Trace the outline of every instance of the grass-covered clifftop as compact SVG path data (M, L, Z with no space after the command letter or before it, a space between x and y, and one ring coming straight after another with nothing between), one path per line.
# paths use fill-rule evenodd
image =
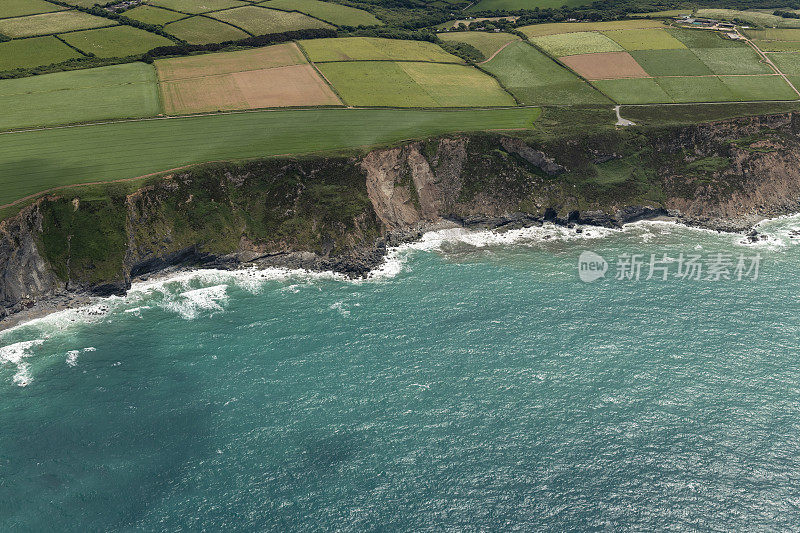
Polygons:
M492 226L539 223L546 220L616 225L642 215L672 212L690 223L725 229L743 229L762 217L800 210L800 118L792 113L685 126L617 129L587 121L583 130L557 122L557 116L544 117L538 130L509 133L460 134L392 145L370 151L321 156L291 157L208 164L132 182L91 185L62 190L37 201L0 223L0 305L4 313L63 290L105 294L125 292L132 277L176 265L234 265L242 262L333 270L361 276L381 262L387 243L413 236L427 224L445 220Z

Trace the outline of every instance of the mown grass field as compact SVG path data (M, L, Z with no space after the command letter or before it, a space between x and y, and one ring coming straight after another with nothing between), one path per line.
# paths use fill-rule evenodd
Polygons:
M468 44L479 50L487 59L508 43L520 40L518 36L506 33L472 32L452 32L439 34L440 39L446 42L460 42Z
M462 65L420 62L373 61L369 62L343 62L323 63L316 65L322 73L333 85L346 104L354 106L385 107L458 107L511 106L515 105L513 98L501 88L495 79L474 68Z
M425 61L459 63L463 63L463 60L446 52L437 45L429 42L365 37L347 37L343 38L328 38L299 41L312 62L388 60L389 61Z
M150 0L148 3L155 6L158 6L185 13L194 14L245 6L249 3L238 0Z
M737 48L731 48L699 49L694 50L695 55L715 74L770 74L774 72L767 64L763 63L758 54L751 48L747 46L742 46Z
M53 36L44 37L36 37L0 43L0 71L6 71L21 68L27 68L58 63L83 56Z
M790 53L774 53L769 56L773 62L784 74L793 76L800 75L800 54Z
M247 6L216 12L210 15L211 17L234 25L254 35L259 35L304 29L319 28L329 28L333 26L298 12L286 12L254 6Z
M526 105L608 104L608 99L575 75L527 43L518 41L506 47L492 60L481 66L497 77L504 86L522 103Z
M50 3L43 0L3 0L0 4L0 18L15 17L58 11L66 9L65 7Z
M699 9L695 16L733 21L735 19L759 26L771 27L800 28L800 19L790 19L784 18L771 14L772 10L767 13L754 10L746 10L746 11L727 9Z
M745 35L750 38L756 40L795 41L800 41L800 29L763 28L751 28L742 30Z
M163 59L154 62L160 81L168 81L226 74L251 70L266 69L284 66L307 64L306 59L295 43L282 44L251 49Z
M257 4L265 7L289 11L298 11L338 26L367 26L380 25L383 23L368 11L330 2L323 2L316 0L271 0Z
M212 19L204 17L191 17L164 26L164 30L170 34L191 44L203 44L238 40L247 38L249 35L243 31L225 23Z
M558 34L532 38L531 41L553 57L560 57L574 55L593 53L599 53L623 51L623 48L617 43L608 37L598 32L574 32L570 33Z
M0 80L0 105L4 110L0 117L0 130L120 118L156 116L160 111L155 71L151 65L139 62L98 68L72 71L8 80Z
M800 51L800 42L784 41L763 41L753 40L753 43L757 46L764 52L796 52Z
M591 82L599 89L619 103L626 104L671 103L725 102L769 100L795 100L799 97L780 76L769 75L765 76L719 76L697 77L663 77L659 78L604 80Z
M434 111L410 110L354 110L342 109L271 111L163 120L153 120L0 135L0 205L55 187L74 184L129 178L194 163L347 149L395 142L462 131L530 128L540 113L539 109L513 108L509 109Z
M654 78L645 78L641 79L627 79L605 80L594 81L593 85L612 99L617 103L634 104L644 104L666 102L672 102L671 98L659 85Z
M145 5L141 5L130 10L125 11L124 14L128 18L149 24L160 25L164 25L186 17L186 15L157 7Z
M603 34L611 39L628 51L645 50L680 49L687 47L664 29L638 29L636 30L614 30L602 32Z
M620 21L586 22L573 23L571 22L538 24L517 28L530 38L542 36L576 32L605 31L625 29L664 28L664 24L660 21L656 20L620 20Z
M480 0L466 10L469 12L475 12L487 10L506 10L533 9L537 7L541 9L554 8L559 8L565 5L569 7L576 7L588 4L586 0Z
M641 67L651 76L699 76L712 74L711 69L704 63L690 50L686 48L674 50L640 50L631 52L632 56Z
M109 28L104 28L68 33L61 36L64 41L84 52L103 58L122 57L141 54L160 46L169 46L175 44L170 39L129 26L117 26Z
M78 11L70 10L14 18L0 19L0 33L10 37L26 37L52 34L83 29L95 28L114 25L113 21Z

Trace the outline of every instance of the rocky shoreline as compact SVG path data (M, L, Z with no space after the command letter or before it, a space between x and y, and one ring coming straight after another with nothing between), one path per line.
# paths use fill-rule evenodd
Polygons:
M337 272L350 277L363 277L380 265L391 247L419 239L424 232L445 226L505 230L551 223L567 227L594 226L616 228L642 220L665 219L704 229L747 234L763 219L800 212L800 116L791 113L660 130L620 130L593 136L560 138L512 137L497 133L453 136L409 143L353 156L272 159L242 163L211 164L150 181L133 193L110 185L97 187L84 199L77 193L46 196L0 223L0 330L49 312L88 304L97 298L125 294L133 282L186 269L268 267Z
M643 221L666 221L719 232L746 235L752 243L764 238L753 227L769 217L749 217L733 220L700 220L682 216L679 212L645 206L631 206L611 215L602 212L572 213L566 217L555 216L551 213L541 217L520 213L497 217L472 216L468 218L419 223L413 227L393 230L370 246L366 246L334 261L310 252L300 251L254 256L250 254L232 254L220 257L183 255L183 259L172 264L166 261L161 266L131 279L131 284L171 278L179 274L204 269L216 269L223 270L279 268L317 272L334 272L350 278L364 278L383 264L390 249L403 244L418 242L426 232L455 228L481 230L506 231L531 227L540 227L548 223L575 230L577 236L589 227L621 229L627 224ZM0 332L57 312L100 304L111 295L103 295L96 290L91 292L66 292L39 299L0 320ZM113 295L125 295L118 292Z

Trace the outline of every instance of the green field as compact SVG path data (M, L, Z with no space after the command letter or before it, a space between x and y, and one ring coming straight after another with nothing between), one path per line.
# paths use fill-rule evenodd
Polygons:
M671 35L691 49L706 48L734 48L741 47L742 43L738 42L722 37L716 32L678 28L668 28L666 31Z
M312 62L344 61L391 60L424 61L463 63L463 60L442 50L438 45L423 41L400 40L366 37L347 37L343 38L329 38L299 41Z
M489 10L507 10L511 11L516 10L541 8L539 9L555 8L559 8L563 6L574 7L590 4L590 0L480 0L466 10L469 12L475 12Z
M379 25L383 23L369 12L362 10L330 2L323 2L316 0L272 0L258 4L265 7L288 11L298 11L338 26L367 26Z
M59 12L4 19L0 19L0 33L10 37L26 37L40 35L46 35L76 30L110 26L116 23L108 19L77 11L57 11Z
M600 80L592 82L596 87L618 103L631 104L662 103L672 101L671 97L659 86L655 79L649 78L637 79Z
M590 22L582 22L574 23L570 22L538 24L517 28L530 38L542 36L566 33L577 32L604 31L626 29L653 28L664 28L663 22L656 20L622 20L618 21Z
M4 71L22 68L28 68L57 63L81 57L79 53L52 36L45 36L11 41L0 43L0 71Z
M790 53L774 53L769 55L770 58L773 62L782 72L788 76L791 75L800 75L800 54Z
M248 3L237 0L149 0L149 4L166 8L185 13L194 14L220 10L244 6Z
M699 60L695 54L689 49L678 49L676 50L646 50L632 51L631 55L648 74L652 76L690 76L709 75L713 73L706 64Z
M211 15L215 19L234 25L254 35L260 35L312 28L330 28L328 24L297 12L286 12L254 6L247 6L228 10L216 12Z
M191 44L202 44L215 43L240 40L250 36L246 33L228 24L204 17L195 16L190 18L181 20L164 26L164 30L170 34Z
M162 26L169 23L186 17L186 15L168 10L146 5L141 5L133 9L124 12L124 16L144 23L158 25Z
M728 75L737 74L770 74L774 71L761 60L760 56L749 46L741 45L737 48L699 49L694 50L695 55L716 74Z
M13 17L18 17L28 15L58 11L65 9L64 7L40 0L3 0L0 3L0 18Z
M686 47L683 43L676 39L663 29L640 29L636 30L615 30L603 32L604 35L612 39L627 51L646 50L681 49Z
M764 13L757 11L745 11L726 9L699 9L695 16L726 20L731 21L735 19L759 26L773 27L800 28L800 19L788 19L773 15L770 13Z
M789 29L768 28L764 29L750 29L744 30L745 34L752 39L756 39L782 41L800 41L800 29Z
M780 100L796 100L798 96L781 77L769 76L672 77L637 79L605 80L592 82L595 86L617 102L624 104L712 102L735 101Z
M471 45L480 51L487 59L509 42L520 40L518 36L506 33L470 32L451 32L449 33L440 33L439 36L444 42L461 42Z
M674 102L706 102L731 101L735 99L733 93L718 77L667 77L657 79L658 83Z
M605 97L575 75L527 43L519 42L507 46L492 60L481 66L497 77L500 81L522 104L531 105L602 104L609 103Z
M752 42L764 52L796 52L800 51L800 42L786 41L763 41L753 40Z
M111 124L0 135L0 205L58 186L133 177L199 162L263 157L293 153L298 154L384 144L414 138L421 138L461 131L529 128L539 115L539 109L511 108L513 109L433 111L411 110L350 110L344 109L272 111Z
M0 116L0 130L92 121L105 119L154 116L160 112L155 71L151 65L140 63L129 63L120 65L72 71L8 80L0 80L0 105L5 110Z
M404 62L374 61L370 62L345 62L323 63L317 66L348 105L388 107L461 107L512 106L516 103L498 84L496 80L474 68L463 65L422 62Z
M726 85L733 95L733 100L747 101L764 100L795 100L800 98L783 79L781 76L719 76L720 80Z
M61 36L64 41L86 53L90 53L102 58L123 57L142 54L156 47L175 45L170 39L129 26L118 26L114 27L68 33Z
M532 38L531 41L549 54L555 57L583 54L623 51L622 47L610 38L602 34L595 32L573 32Z

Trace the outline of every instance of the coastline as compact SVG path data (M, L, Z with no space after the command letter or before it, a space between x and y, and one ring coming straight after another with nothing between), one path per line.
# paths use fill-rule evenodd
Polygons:
M646 207L631 207L618 212L615 218L602 213L588 213L565 218L553 217L536 217L522 213L504 217L474 217L463 220L443 220L418 224L413 227L395 230L380 238L372 247L381 253L358 254L332 266L329 261L312 253L299 251L255 257L243 253L241 257L228 256L211 260L203 264L169 266L132 278L125 295L96 296L83 292L69 292L39 299L33 305L0 320L0 334L7 332L60 312L100 307L98 314L102 314L103 304L113 298L124 298L128 293L138 291L144 285L169 282L186 275L217 271L235 272L248 270L268 274L268 278L317 276L346 281L366 281L382 277L392 277L397 271L387 273L384 269L394 254L405 246L413 247L422 243L426 236L445 230L488 231L501 235L511 231L533 228L543 228L548 224L568 232L576 238L587 237L590 229L623 230L628 226L641 222L662 222L678 224L688 228L742 236L754 243L764 237L755 228L760 223L792 216L800 213L789 213L768 217L750 217L726 221L714 219L712 223L683 216L678 213Z

